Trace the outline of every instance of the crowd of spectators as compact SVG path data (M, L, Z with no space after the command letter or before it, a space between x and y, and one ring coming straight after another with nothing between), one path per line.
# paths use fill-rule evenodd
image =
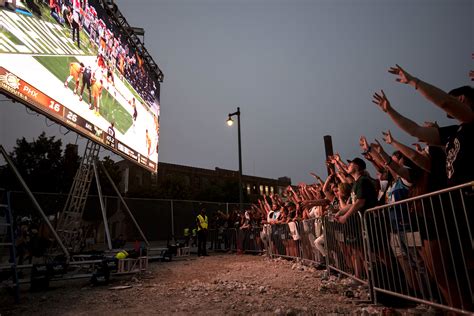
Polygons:
M466 85L446 92L411 74L398 65L387 70L400 83L410 86L423 97L442 110L449 118L454 120L453 125L440 127L436 122L417 123L396 111L383 90L374 93L372 101L403 131L416 138L416 142L410 146L396 139L390 130L382 131L380 140L369 142L365 136L361 136L359 142L361 156L345 161L337 154L330 156L326 162L330 175L325 179L311 172L316 181L311 184L300 183L297 187L290 186L280 195L264 196L250 211L255 222L263 224L262 237L272 240L272 234L280 235L282 225L292 238L287 239L283 247L268 250L281 255L296 256L296 242L299 238L294 227L305 220L314 218L314 247L322 257L321 263L327 254L322 227L322 219L325 215L335 223L357 227L356 213L364 214L365 210L474 181L474 150L472 144L474 137L474 88ZM473 209L473 197L472 192L463 198L462 203L451 200L448 206L445 202L433 203L426 210L407 204L401 207L388 208L389 224L382 230L390 257L395 257L401 270L399 274L406 280L411 291L422 291L426 286L418 277L420 271L413 272L415 266L424 268L430 282L436 284L440 292L439 300L450 306L462 307L470 310L473 306L468 291L459 291L456 287L472 285L473 272L471 267L474 259L470 241L474 215L465 212ZM356 276L360 277L363 249L353 249L345 252ZM453 259L453 251L463 253L463 260ZM387 261L386 254L376 254L382 263ZM370 174L365 161L374 167L375 174ZM459 236L450 240L447 236L457 231ZM417 237L415 241L408 241L409 234ZM446 264L442 265L434 263L440 259ZM268 247L275 247L270 241ZM344 248L352 248L346 244Z
M107 14L96 1L78 0L50 0L44 5L49 5L51 17L61 25L70 29L73 42L76 42L79 49L81 44L80 30L84 30L88 37L90 45L98 49L98 58L104 59L108 68L112 73L116 68L122 76L128 81L147 104L151 107L155 107L157 104L158 92L156 82L148 75L148 71L145 68L144 62L139 53L129 46L128 39L123 33L116 29Z

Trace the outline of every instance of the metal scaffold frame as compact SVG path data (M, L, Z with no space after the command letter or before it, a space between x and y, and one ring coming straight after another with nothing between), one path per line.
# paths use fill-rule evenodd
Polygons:
M105 175L122 203L126 211L134 223L141 235L145 243L150 245L147 239L112 179L106 169L98 158L100 146L92 141L88 140L84 154L77 172L65 205L58 222L57 230L68 248L73 252L78 252L85 236L82 230L82 219L91 183L94 176L98 192L106 239L106 243L108 250L112 250L112 239L110 235L106 208L99 176L99 167Z
M33 282L35 282L35 287L39 286L43 288L49 286L49 281L64 280L91 277L91 282L105 282L98 279L104 278L107 283L110 273L110 262L114 262L113 257L111 239L109 231L106 210L99 177L99 168L101 169L114 189L124 206L126 211L136 226L148 247L149 243L115 184L104 166L98 159L98 145L88 143L80 166L77 173L68 198L69 209L65 207L68 222L63 219L63 223L70 223L80 230L85 204L92 179L95 175L98 190L109 252L105 252L100 258L80 255L76 256L65 244L34 196L3 146L0 144L0 156L3 156L8 165L46 224L53 235L57 244L48 255L55 255L54 260L41 264L28 264L18 265L16 261L15 245L13 231L14 227L13 214L10 198L10 192L7 192L7 205L0 204L0 208L7 208L7 223L4 225L9 227L11 236L8 243L4 242L0 245L11 247L10 263L5 266L0 266L0 270L12 270L12 280L10 284L14 289L15 302L19 302L19 288L20 284L30 283L33 289ZM113 275L117 275L141 272L147 269L148 256L141 256L137 259L125 259L116 261L117 270ZM18 270L29 269L31 278L19 279ZM82 235L78 234L76 239L70 239L72 249L76 248L75 242L81 242ZM64 254L64 260L57 261L58 247ZM43 279L47 282L39 283L35 281ZM46 271L58 271L51 274ZM47 272L37 272L42 269Z
M61 240L59 236L41 207L19 172L8 154L5 150L1 144L0 147L0 153L4 158L10 168L11 169L23 188L32 202L34 206L40 214L48 227L51 231L57 242L59 246L62 250L67 258L71 257L70 256L69 252Z
M87 200L88 194L94 173L93 166L94 161L98 158L100 147L98 144L88 139L82 159L77 171L66 202L63 211L58 219L57 230L68 248L75 252L80 244L80 242L83 237L81 231L82 218Z

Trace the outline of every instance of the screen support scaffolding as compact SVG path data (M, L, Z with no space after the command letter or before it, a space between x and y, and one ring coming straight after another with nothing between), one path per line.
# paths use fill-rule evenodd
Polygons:
M149 246L149 243L146 237L136 220L128 206L120 193L119 189L117 187L104 166L100 161L95 161L99 165L106 176L123 205L128 214L134 223L140 234L147 246ZM98 188L100 184L98 180L99 178L97 172L96 176ZM104 224L107 225L107 221L105 215L104 216ZM100 196L101 203L101 208L103 204L102 201L102 197ZM102 213L106 215L104 207ZM108 228L106 225L106 232L108 232ZM101 191L100 189L99 193L101 196ZM110 235L108 238L109 238L110 241ZM110 245L109 248L111 248Z
M88 139L86 146L86 148L72 185L65 205L63 211L60 215L57 227L57 230L60 234L66 246L74 252L78 251L83 237L81 231L82 218L87 198L93 175L93 163L98 157L100 146L96 143Z
M31 191L24 180L6 151L1 144L0 146L0 153L4 158L25 191L33 203L34 206L40 214L47 225L48 226L66 257L69 258L69 253L67 249L61 240L59 236L46 215L39 204Z
M149 243L140 227L112 179L103 164L99 161L98 157L100 146L92 141L88 140L84 154L77 172L62 214L60 216L57 229L66 245L74 252L80 251L80 247L85 236L82 230L82 218L87 200L88 194L93 177L95 177L96 182L106 238L106 245L109 250L112 250L112 239L110 235L106 208L99 175L99 168L105 175L108 181L121 201L125 209L140 233L147 247Z

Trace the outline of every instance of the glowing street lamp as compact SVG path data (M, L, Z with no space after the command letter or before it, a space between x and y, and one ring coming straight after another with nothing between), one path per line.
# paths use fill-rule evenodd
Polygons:
M229 127L233 125L234 122L232 118L233 116L237 116L238 130L238 144L239 164L239 209L242 214L243 208L243 201L242 180L242 165L241 144L241 139L240 118L240 109L241 108L237 107L237 111L233 113L228 113L228 118L226 122Z

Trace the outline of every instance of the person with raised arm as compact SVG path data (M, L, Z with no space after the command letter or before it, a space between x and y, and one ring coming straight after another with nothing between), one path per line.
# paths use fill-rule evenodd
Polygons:
M398 65L390 68L389 72L397 76L396 81L402 83L413 86L418 91L426 98L438 107L445 111L449 117L457 120L460 124L443 127L431 126L421 126L394 110L383 90L379 93L374 93L372 102L376 104L391 117L394 122L403 130L409 134L430 145L444 146L446 149L446 173L448 180L448 185L451 186L468 182L474 180L474 169L471 162L474 160L474 150L471 144L474 137L474 88L467 86L463 86L452 90L448 93L422 80L413 76Z
M352 203L343 208L336 214L335 218L339 223L344 224L352 214L359 211L363 212L365 210L375 206L377 202L377 193L371 179L366 174L366 163L360 158L357 157L349 161L348 171L355 181L353 185L351 195Z

